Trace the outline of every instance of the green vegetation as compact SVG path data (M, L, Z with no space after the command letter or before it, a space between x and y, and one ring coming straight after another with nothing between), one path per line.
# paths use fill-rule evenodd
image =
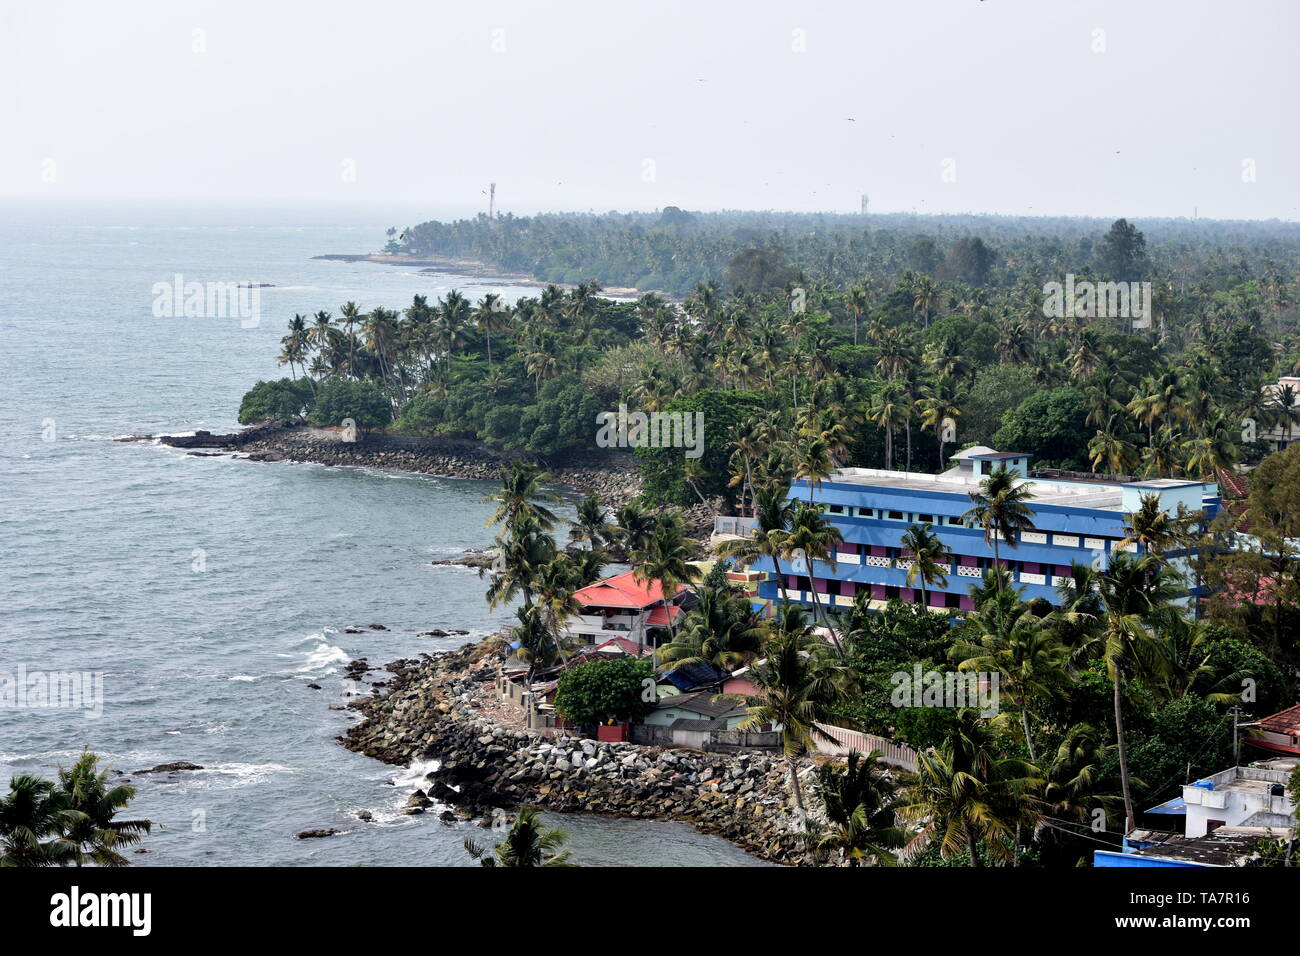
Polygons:
M304 379L281 379L277 381L259 381L242 399L238 414L240 425L275 419L294 420L306 416L315 405L315 392L311 382Z
M942 615L894 600L880 613L860 591L853 608L790 605L785 574L802 560L835 560L838 531L814 501L789 499L794 478L814 489L841 466L942 470L951 451L976 443L1012 446L1040 466L1159 478L1209 478L1267 451L1240 426L1300 425L1290 393L1264 387L1300 369L1300 231L1284 223L1230 229L1212 224L949 218L861 217L701 214L670 210L661 215L508 217L412 227L394 253L471 257L561 283L519 302L416 299L403 313L352 306L290 326L282 361L309 376L316 403L332 382L363 382L388 404L392 431L461 436L550 456L595 451L599 411L703 413L702 457L688 459L681 448L637 448L645 496L611 514L589 500L561 536L532 465L503 468L489 601L520 601L511 643L534 672L566 662L574 590L595 579L613 553L629 557L638 577L691 590L690 610L639 639L653 647L649 676L700 663L745 674L755 687L744 729L780 728L795 815L805 818L806 786L799 772L827 723L890 737L922 751L917 770L890 787L870 760L816 774L822 811L808 818L810 844L856 863L1074 866L1136 821L1136 813L1231 759L1231 705L1259 714L1295 699L1300 656L1299 450L1269 455L1253 473L1251 499L1206 528L1201 513L1164 514L1152 498L1127 517L1126 538L1139 552L1118 552L1105 569L1074 565L1054 604L1024 600L1007 573L992 569L969 590L974 609ZM776 570L776 613L763 619L719 569L698 582L687 565L693 545L674 506L718 501L756 526L718 549L737 568L770 559ZM1045 314L1045 283L1073 280L1151 282L1149 328L1124 317ZM967 525L982 530L998 564L1030 523L1032 500L1010 473L997 471L972 493ZM920 670L998 677L998 713L896 704L897 677ZM633 715L632 670L647 664L628 660L625 674L584 664L566 672L565 713L586 723ZM923 594L943 585L943 546L925 524L906 530L910 584ZM1195 547L1203 556L1186 572L1219 592L1198 621L1179 600L1191 582L1159 552ZM638 287L635 303L602 299L600 282ZM1249 529L1259 546L1228 552L1227 536Z
M98 770L98 756L85 750L71 769L61 769L55 782L32 775L19 775L11 779L9 793L0 800L0 867L38 867L94 864L98 866L119 867L130 863L120 851L139 842L153 827L148 820L118 820L117 815L135 797L135 789L126 785L111 786L108 782L109 770Z
M556 712L573 726L591 727L612 720L638 721L651 711L653 697L646 689L652 684L650 663L629 657L619 659L587 661L563 672L560 677L555 700Z
M794 469L849 466L939 470L951 450L976 443L1017 446L1034 464L1154 477L1202 477L1265 453L1239 424L1249 417L1259 430L1300 420L1286 396L1263 387L1300 368L1296 266L1300 259L1300 231L1288 224L1133 223L960 217L870 217L810 216L775 214L695 214L669 209L662 214L507 217L409 227L393 250L412 255L464 255L574 287L552 286L512 304L493 294L473 303L456 291L435 302L419 295L402 311L345 303L337 311L293 316L279 358L308 389L259 382L241 406L241 421L302 415L409 434L470 437L500 448L557 456L598 451L596 415L626 406L631 412L702 412L705 422L703 458L686 459L679 448L638 447L647 505L689 504L721 498L729 508L753 500L748 471L773 455ZM1069 275L1077 282L1142 281L1151 283L1149 328L1126 317L1045 314L1045 286ZM601 298L602 283L634 285L645 291L633 302ZM364 391L334 387L335 380L369 382Z
M542 824L537 809L524 807L512 824L503 841L490 850L468 838L464 842L465 851L483 867L568 867L577 865L570 862L570 852L562 849L569 839L565 830L547 828Z

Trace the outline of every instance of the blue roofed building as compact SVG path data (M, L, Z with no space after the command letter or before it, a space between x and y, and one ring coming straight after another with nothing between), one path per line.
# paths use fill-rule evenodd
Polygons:
M1018 533L1016 541L999 545L1000 561L1025 599L1041 598L1059 604L1057 587L1066 582L1073 561L1104 568L1118 550L1140 551L1136 544L1122 544L1127 516L1140 507L1143 496L1154 495L1168 514L1203 511L1208 522L1218 513L1220 502L1217 483L1199 480L1118 478L1056 471L1029 471L1030 455L975 446L952 457L953 467L939 475L860 468L841 468L813 488L803 479L793 483L789 497L821 504L844 538L833 562L782 561L779 571L770 559L758 559L752 568L769 573L759 592L766 601L776 600L782 583L790 600L812 605L814 589L822 606L843 610L865 591L872 608L881 609L892 597L911 602L920 600L920 588L906 581L911 559L899 542L912 524L928 524L954 556L944 571L948 581L927 587L927 602L933 611L972 609L968 592L995 560L982 528L966 526L961 517L972 507L970 493L979 491L983 479L1001 467L1020 477L1032 494L1033 529ZM750 523L744 518L718 517L714 538L746 533ZM1185 571L1194 553L1185 551L1166 554L1172 566ZM1187 603L1201 593L1189 573Z

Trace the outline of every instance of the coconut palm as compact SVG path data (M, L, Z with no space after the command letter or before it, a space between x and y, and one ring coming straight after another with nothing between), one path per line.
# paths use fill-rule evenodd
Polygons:
M550 477L531 463L516 460L500 467L499 474L502 484L501 489L481 499L482 503L496 503L497 508L493 515L485 522L485 526L500 524L511 525L522 516L531 516L536 520L543 531L550 530L558 519L544 504L560 500L558 494L542 491L542 484Z
M1141 494L1138 509L1125 515L1124 524L1125 533L1116 546L1121 549L1131 544L1137 546L1141 552L1150 554L1163 564L1167 564L1166 553L1187 539L1187 523L1172 516L1162 507L1158 494L1153 492Z
M1111 475L1128 475L1134 470L1138 462L1138 453L1135 441L1140 437L1129 431L1127 421L1123 415L1112 415L1106 420L1106 424L1098 430L1087 446L1091 466L1095 469L1104 465Z
M597 549L607 546L616 539L617 530L608 520L608 512L596 494L590 494L579 503L569 534L570 542L576 544L587 543L589 548Z
M787 543L794 507L788 496L788 487L760 486L756 499L754 527L747 536L722 540L714 549L720 557L732 560L746 569L759 559L767 559L773 561L779 594L783 604L787 602L786 581L781 568L782 557L787 553Z
M629 502L617 510L614 515L615 523L614 531L625 555L642 550L647 547L657 521L654 515L644 510L634 502Z
M1098 578L1098 592L1102 606L1100 625L1104 642L1100 653L1112 681L1114 721L1126 819L1126 833L1134 828L1135 822L1123 718L1123 678L1136 666L1138 657L1148 662L1158 660L1154 645L1156 638L1154 626L1171 614L1171 602L1181 591L1168 574L1163 574L1155 557L1149 554L1134 556L1122 551L1113 555L1107 568Z
M783 752L787 760L788 782L798 829L806 829L806 814L799 768L800 756L816 747L816 740L833 740L818 724L833 719L833 708L851 685L851 672L838 662L828 645L801 629L797 633L773 635L766 644L764 658L751 666L749 674L758 694L740 699L749 706L747 715L736 727L741 730L758 730L770 726L780 728Z
M739 669L759 655L766 635L761 621L745 599L729 593L724 589L702 588L699 593L699 604L684 616L680 630L674 640L659 649L657 658L666 673L680 668L705 663L724 673Z
M1041 818L1041 805L1035 793L1041 784L1036 767L1022 760L998 756L992 752L987 729L973 710L958 711L956 724L947 741L938 748L918 753L916 771L902 776L903 787L895 811L898 817L921 828L905 849L907 855L936 842L943 857L969 852L972 867L984 866L977 848L982 841L988 854L999 862L1015 858L1015 837L1022 827L1036 825Z
M1016 533L1033 529L1033 511L1026 502L1034 496L1026 484L1018 480L1020 476L1000 466L982 480L979 491L967 493L973 506L960 519L969 527L978 526L983 528L985 542L993 547L995 568L1001 569L1000 544L1005 541L1009 546L1016 547ZM998 592L1002 591L1002 578L1000 574L996 576Z
M127 785L109 786L107 769L97 772L98 756L86 750L69 770L59 770L59 785L66 799L68 808L78 814L63 836L78 847L75 859L77 867L88 861L100 866L119 867L128 865L128 860L119 852L120 848L136 844L151 830L152 824L147 820L117 820L115 815L126 807L135 795L135 789Z
M1104 743L1096 729L1086 724L1079 724L1070 728L1056 750L1044 764L1043 801L1050 817L1090 826L1098 809L1108 818L1122 799L1101 785L1103 770L1112 748Z
M843 768L828 763L818 767L815 789L825 809L826 825L815 834L814 844L818 849L839 854L855 867L867 864L890 866L897 862L893 850L902 846L906 839L906 832L894 825L892 806L896 788L892 779L879 763L880 751L864 755L852 749Z
M944 450L947 439L946 421L956 422L962 414L958 404L962 399L964 394L955 378L945 375L924 391L918 403L921 428L932 428L938 437L939 451L939 470L944 469L947 460L944 454Z
M885 430L885 467L887 471L893 469L893 442L894 430L905 423L910 414L910 408L907 403L905 391L901 383L891 378L883 381L869 404L868 415L871 422Z
M805 435L800 449L797 454L796 477L805 480L808 486L808 504L812 503L814 494L820 487L824 479L831 477L835 471L828 442L821 434Z
M688 586L698 575L698 571L688 562L692 561L694 542L685 535L683 523L678 515L667 515L658 521L645 548L631 553L629 559L634 567L634 580L649 585L658 581L661 593L660 603L664 607L670 636L676 636L676 616L672 613L676 606L676 598L683 586ZM638 633L640 639L644 637L644 631Z
M536 580L542 568L554 560L556 553L555 543L534 513L522 513L517 515L496 538L496 555L490 568L480 568L480 578L490 573L490 583L486 595L489 608L494 609L522 594L525 608L532 606Z
M490 851L470 838L464 841L465 851L483 867L571 867L577 865L570 862L570 851L563 849L569 838L567 832L561 829L551 829L544 826L536 808L522 808L503 841Z
M1030 723L1030 700L1036 696L1043 697L1057 695L1068 682L1067 666L1071 651L1059 641L1053 630L1031 612L1026 604L1017 601L1015 607L1009 611L999 606L997 614L982 610L968 613L949 652L961 671L999 675L999 687L1005 687L1011 694L1020 712L1021 727L1030 761L1037 761Z
M946 587L948 581L945 571L951 565L954 556L938 536L931 531L932 525L928 523L910 525L900 539L900 547L906 552L911 564L907 571L906 581L909 587L919 586L922 606L927 606L927 588L935 585Z
M821 561L827 564L834 570L837 565L836 557L838 545L844 541L839 529L826 518L820 505L812 505L797 500L791 520L789 533L784 536L784 555L793 561L804 560L815 611L829 631L834 645L842 652L840 640L827 611L822 606L815 583L814 561Z
M486 342L487 361L490 369L493 363L492 348L492 334L501 332L509 327L510 313L501 296L495 293L487 293L480 301L474 312L475 325L484 333Z
M10 792L0 800L0 867L37 867L60 866L77 861L80 850L78 841L65 835L80 823L84 815L70 807L67 793L50 781L31 775L17 775L10 780Z

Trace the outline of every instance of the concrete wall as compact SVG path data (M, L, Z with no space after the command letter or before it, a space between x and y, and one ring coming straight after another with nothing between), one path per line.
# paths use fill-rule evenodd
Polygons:
M631 727L630 742L648 746L675 747L715 752L734 752L756 750L778 750L781 746L781 736L780 732L712 731L673 730L669 727L644 724L636 724Z

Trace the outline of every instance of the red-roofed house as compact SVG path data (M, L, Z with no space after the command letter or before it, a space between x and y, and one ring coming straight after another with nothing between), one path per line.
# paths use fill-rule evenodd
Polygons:
M1241 739L1257 747L1282 754L1300 755L1300 703L1282 711L1259 720L1257 728L1249 728L1241 730Z
M683 603L691 593L681 585L665 604L663 590L659 581L642 582L635 579L634 572L629 571L597 582L575 592L574 597L581 606L579 612L568 619L567 626L569 633L589 644L601 645L613 638L624 638L633 645L647 645L647 629L668 626L670 618L676 623L684 612Z

